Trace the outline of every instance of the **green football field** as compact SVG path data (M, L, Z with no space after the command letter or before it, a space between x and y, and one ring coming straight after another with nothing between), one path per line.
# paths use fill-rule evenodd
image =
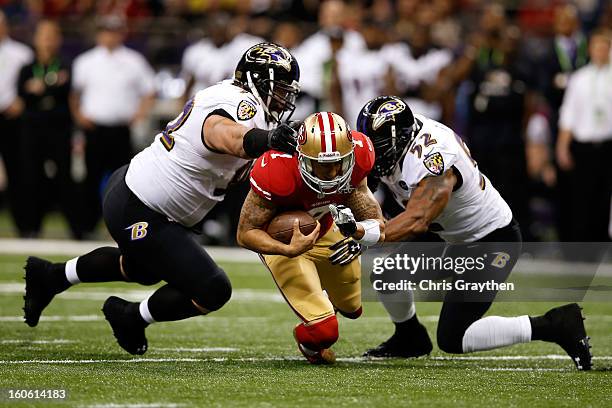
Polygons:
M45 312L37 328L28 328L21 319L24 256L0 255L0 406L155 407L204 407L227 406L261 407L368 406L566 406L579 407L612 405L612 303L585 303L586 325L593 344L594 371L578 372L559 346L536 342L489 352L453 357L435 349L430 357L413 360L363 360L360 356L365 349L387 338L392 329L381 306L374 303L364 303L364 315L354 322L340 317L341 340L334 346L339 361L333 366L310 366L301 357L294 344L292 329L297 320L278 293L271 279L259 264L221 263L233 282L234 296L225 308L211 315L181 322L155 324L148 329L149 349L145 356L133 357L120 349L100 311L103 301L112 294L139 301L151 292L153 288L127 284L79 285L59 296ZM15 401L8 399L8 389L65 389L68 397L61 401L42 400ZM540 314L555 305L548 303L499 303L490 312L501 315ZM420 303L417 310L434 339L439 303Z

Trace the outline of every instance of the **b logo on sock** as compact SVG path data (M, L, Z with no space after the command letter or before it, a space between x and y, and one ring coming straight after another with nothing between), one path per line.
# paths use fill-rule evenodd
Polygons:
M126 230L131 230L131 239L132 241L137 240L144 238L147 234L148 223L146 222L138 222L126 228Z

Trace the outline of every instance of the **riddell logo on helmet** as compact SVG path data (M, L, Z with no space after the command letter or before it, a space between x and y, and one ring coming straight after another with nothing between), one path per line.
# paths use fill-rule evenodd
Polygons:
M340 154L337 150L332 152L320 152L318 155L318 159L321 161L328 161L332 160L334 161L340 158Z

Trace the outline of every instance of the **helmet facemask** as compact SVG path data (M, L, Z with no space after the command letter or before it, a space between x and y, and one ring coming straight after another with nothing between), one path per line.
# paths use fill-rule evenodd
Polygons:
M328 153L319 153L319 158L310 157L300 152L298 158L301 176L305 183L312 189L318 193L324 195L334 194L346 188L350 181L355 162L354 161L354 152L352 151L342 157L338 154L330 158ZM340 163L339 175L330 180L323 180L315 174L315 163L322 164Z
M246 72L249 89L258 100L263 107L264 111L269 122L275 122L279 124L284 120L286 121L290 119L296 107L295 102L300 89L298 82L294 80L289 84L280 80L275 80L274 75L274 69L268 68L269 78L260 77L258 73L251 73L250 71Z

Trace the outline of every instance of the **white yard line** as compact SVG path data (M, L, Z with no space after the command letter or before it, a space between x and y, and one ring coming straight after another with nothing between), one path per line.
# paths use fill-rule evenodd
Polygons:
M146 363L187 362L261 362L284 361L300 361L304 359L297 356L277 357L267 357L233 358L222 357L212 358L144 358L122 359L87 359L75 360L71 359L61 360L0 360L0 364L88 364L111 363L121 363L125 364ZM569 357L565 355L535 355L531 356L479 356L435 357L426 358L420 361L426 361L427 359L448 361L459 360L494 361L514 361L518 360L529 361L554 360L565 360L569 361ZM383 359L369 359L360 357L337 358L337 362L353 363L376 362L388 361ZM607 361L612 360L612 356L594 356L593 360Z
M86 405L81 407L88 408L176 408L185 406L185 404L169 403L163 403L158 403L110 403L102 404Z
M106 300L109 296L116 295L123 297L127 300L134 301L139 301L150 296L154 289L129 289L101 287L93 289L81 290L76 287L56 296L59 298L75 300L93 300L95 301ZM281 294L274 290L262 289L234 289L232 295L231 301L239 301L251 302L253 301L262 302L285 303ZM14 282L12 283L4 283L0 284L0 293L22 295L25 290L25 284Z
M164 352L168 351L177 352L193 352L197 353L204 352L236 352L241 350L239 348L221 347L214 347L192 348L179 347L177 348L150 348L149 351L160 351Z
M78 241L64 240L0 239L0 254L30 255L47 256L73 256L87 253L97 248L107 246L116 247L116 243L112 241ZM242 248L232 247L204 247L211 257L217 261L228 262L249 262L260 263L259 257L255 253Z
M0 340L0 344L57 344L66 344L77 343L77 340L58 339L46 340L37 340L15 339L3 339L5 340Z

